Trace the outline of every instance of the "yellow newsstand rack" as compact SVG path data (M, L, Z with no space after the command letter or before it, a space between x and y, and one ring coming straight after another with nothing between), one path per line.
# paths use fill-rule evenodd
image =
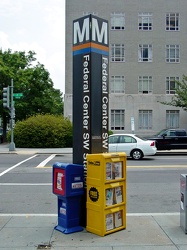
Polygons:
M103 153L99 154L87 154L87 200L86 204L87 212L87 223L86 227L87 231L94 233L100 236L104 236L106 235L126 228L126 153Z

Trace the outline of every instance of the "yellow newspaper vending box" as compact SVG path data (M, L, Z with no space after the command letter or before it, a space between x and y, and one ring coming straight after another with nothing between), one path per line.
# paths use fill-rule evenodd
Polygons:
M103 236L126 228L126 153L103 153L101 154L87 154L87 200L86 204L87 212L87 223L86 227L87 231L94 233L98 235Z

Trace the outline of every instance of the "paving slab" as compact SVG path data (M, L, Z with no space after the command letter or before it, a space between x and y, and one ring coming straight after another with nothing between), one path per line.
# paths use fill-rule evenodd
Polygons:
M151 216L147 217L148 216L139 216L135 217L131 216L132 217L127 217L127 229L116 232L103 237L90 233L85 230L81 233L75 234L65 235L55 230L52 237L53 245L55 247L61 246L65 247L69 246L70 247L77 246L86 247L84 246L91 247L119 247L131 245L138 246L142 246L146 245L153 246L170 246L174 245L158 224Z
M162 216L154 216L155 221L158 223L165 233L171 240L175 245L183 245L183 244L187 245L187 233L186 235L180 226L180 217L178 216L172 216L164 215L166 216L160 215Z
M0 250L6 250L39 249L70 250L125 250L123 249L132 250L187 250L187 236L180 227L179 222L179 214L170 215L162 214L145 215L127 214L127 228L124 230L118 231L103 237L86 231L86 229L80 232L69 234L64 234L54 229L54 228L57 223L57 215L16 215L12 216L0 215Z

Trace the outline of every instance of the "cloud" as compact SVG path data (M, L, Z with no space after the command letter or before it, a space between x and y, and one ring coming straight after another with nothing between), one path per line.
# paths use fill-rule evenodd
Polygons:
M3 48L8 48L6 47L10 45L8 39L8 35L5 33L1 31L0 32L0 46L3 50Z
M54 87L59 89L64 93L65 85L64 87L65 79L65 38L64 40L65 32L65 0L0 0L0 47L4 50L10 49L13 51L24 51L28 52L30 50L35 51L37 60L42 64L44 64L45 68L49 71L51 78L54 83Z
M18 13L22 8L21 3L22 2L18 0L18 1L5 0L1 0L0 3L1 8L0 9L0 15L5 17L9 17L13 15L18 14Z

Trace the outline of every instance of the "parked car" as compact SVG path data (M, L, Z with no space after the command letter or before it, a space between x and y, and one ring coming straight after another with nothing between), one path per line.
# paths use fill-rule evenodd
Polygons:
M146 139L155 140L156 146L158 150L162 150L181 149L187 149L187 134L185 129L164 129L157 133L157 134L152 136L146 137Z
M144 139L146 138L142 138L134 134L114 134L109 136L109 141L108 139L109 144L109 148L108 152L125 152L127 156L132 158L135 160L139 160L143 158L144 156L148 156L155 155L157 151L157 149L155 145L155 141Z

